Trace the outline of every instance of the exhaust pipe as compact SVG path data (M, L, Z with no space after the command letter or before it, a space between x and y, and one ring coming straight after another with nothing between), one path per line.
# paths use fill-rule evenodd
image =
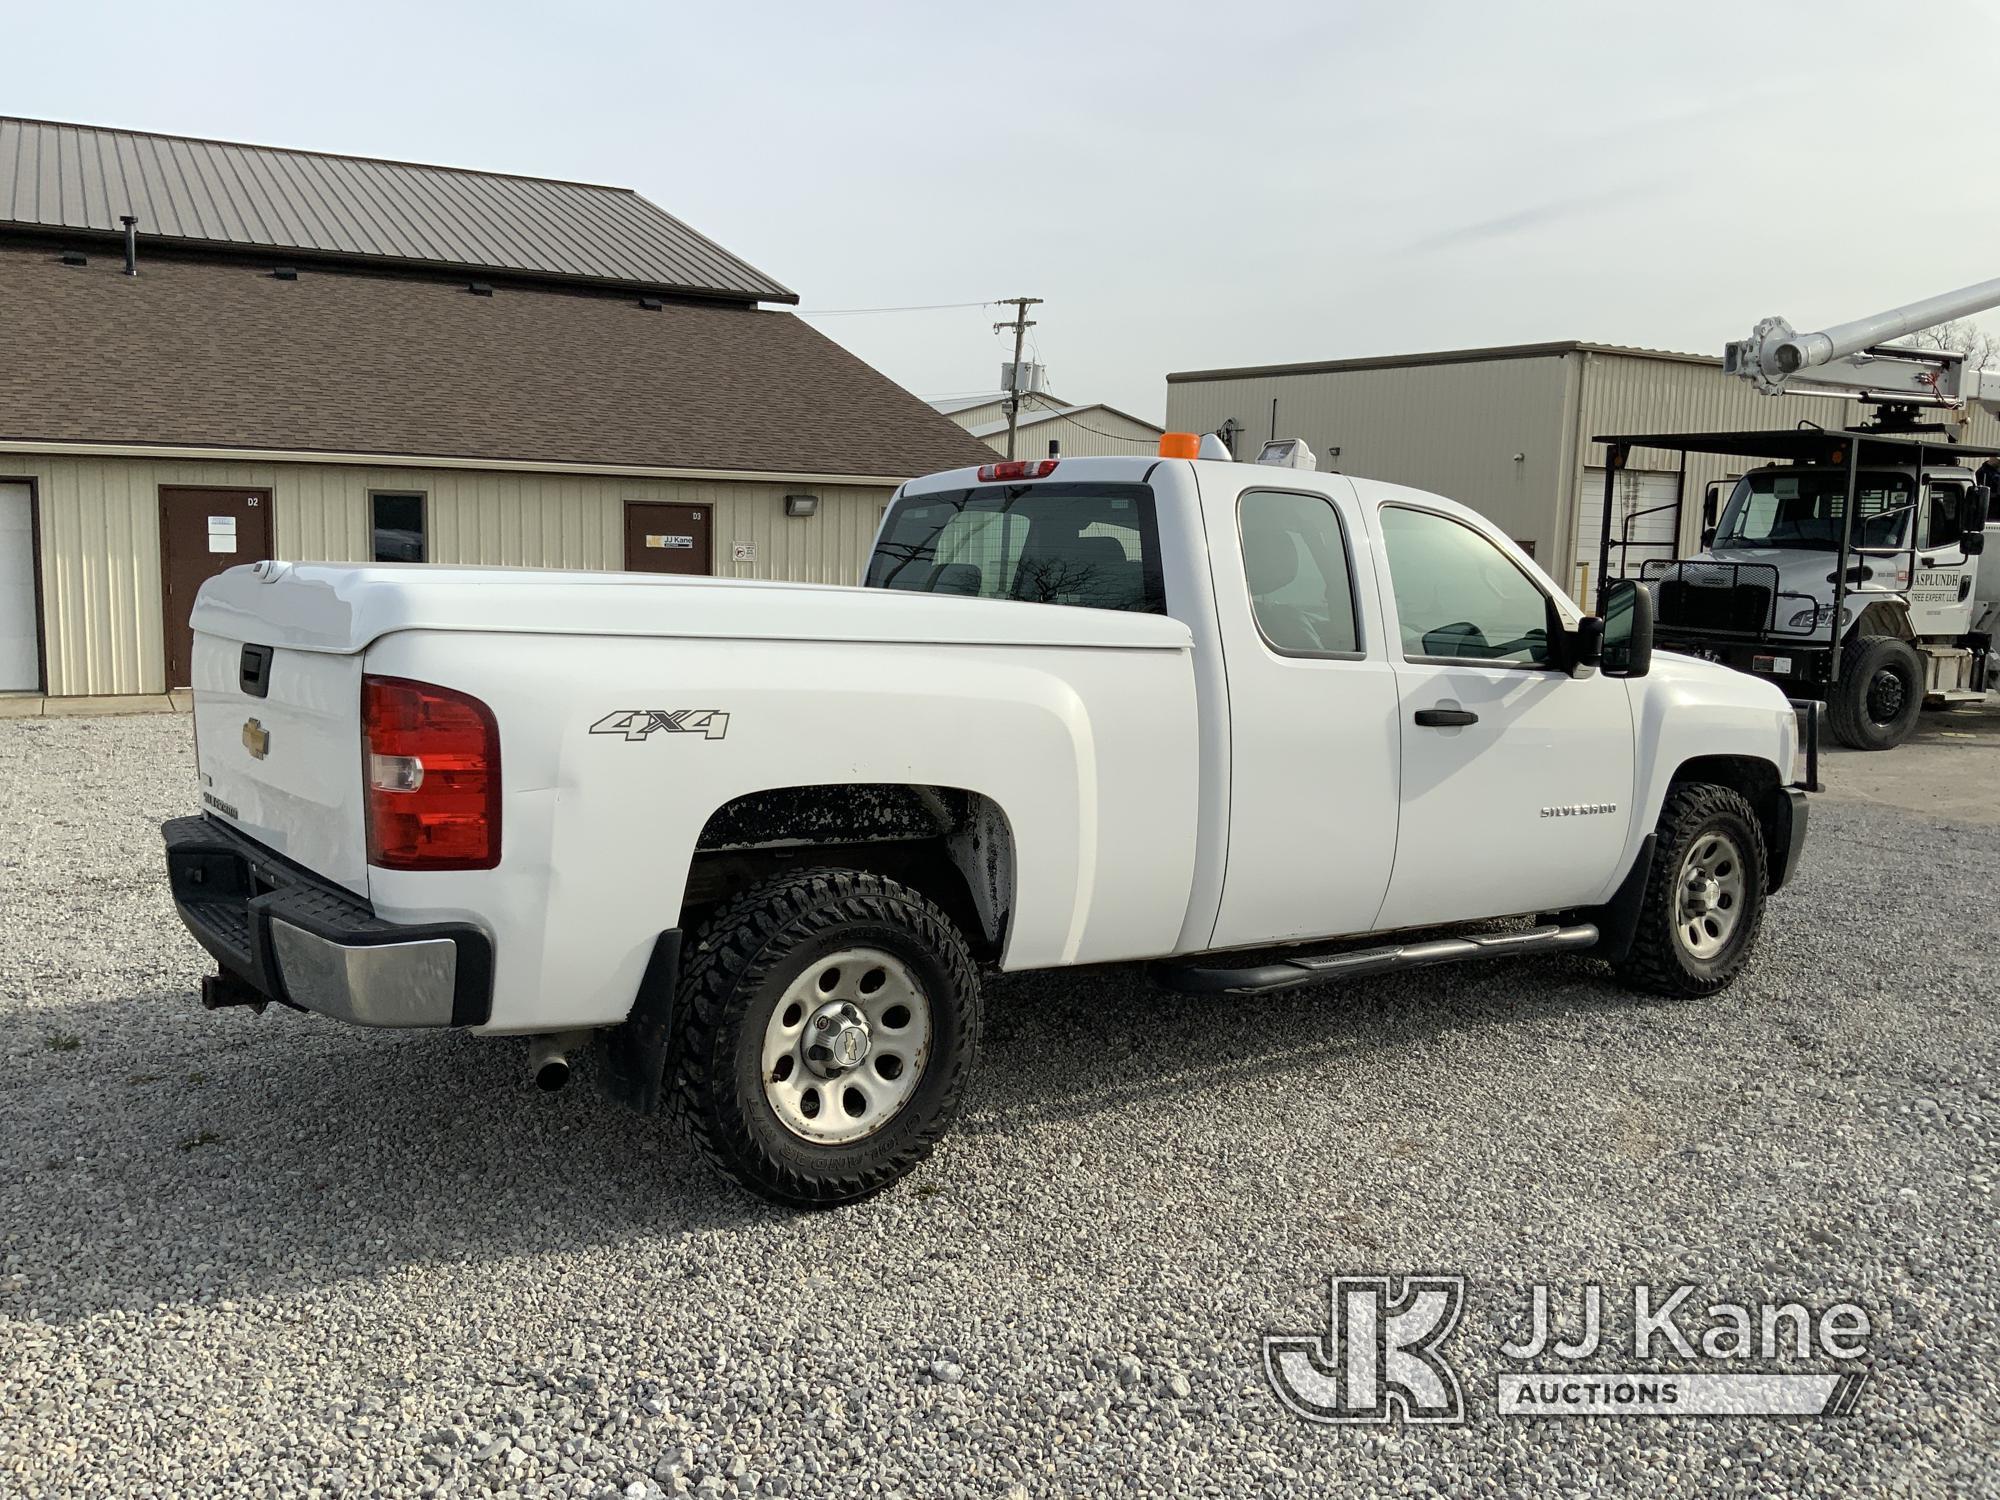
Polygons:
M128 215L120 216L120 222L124 229L125 239L125 274L134 277L138 276L137 259L136 226L138 222L136 216Z
M539 1035L531 1038L529 1071L538 1089L551 1093L560 1091L566 1086L570 1075L568 1053L586 1044L591 1034L585 1031Z

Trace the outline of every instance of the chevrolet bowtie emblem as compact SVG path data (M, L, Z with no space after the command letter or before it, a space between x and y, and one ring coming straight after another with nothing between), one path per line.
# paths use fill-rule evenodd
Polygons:
M261 724L259 720L253 717L246 721L242 730L242 742L253 758L264 759L269 751L270 735Z

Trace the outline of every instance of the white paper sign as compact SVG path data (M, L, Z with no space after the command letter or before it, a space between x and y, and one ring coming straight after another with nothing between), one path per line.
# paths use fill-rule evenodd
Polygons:
M233 553L238 550L237 537L237 519L232 516L212 516L208 516L208 550L212 553Z
M739 562L754 562L756 558L756 544L752 542L734 542L732 546L732 561Z

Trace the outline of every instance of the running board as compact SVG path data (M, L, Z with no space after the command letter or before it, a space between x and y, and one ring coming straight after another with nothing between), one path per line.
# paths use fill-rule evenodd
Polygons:
M1235 968L1177 961L1153 964L1153 978L1166 988L1190 994L1250 994L1280 991L1312 983L1470 960L1593 948L1599 940L1599 929L1590 923L1562 927L1545 926L1523 931L1446 938L1298 957L1271 963Z

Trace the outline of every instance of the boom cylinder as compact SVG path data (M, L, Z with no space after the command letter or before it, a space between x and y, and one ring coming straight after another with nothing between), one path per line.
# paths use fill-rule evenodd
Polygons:
M1921 330L2000 306L2000 277L1976 285L1945 293L1817 332L1798 334L1785 329L1785 336L1765 342L1759 362L1765 375L1780 379Z

